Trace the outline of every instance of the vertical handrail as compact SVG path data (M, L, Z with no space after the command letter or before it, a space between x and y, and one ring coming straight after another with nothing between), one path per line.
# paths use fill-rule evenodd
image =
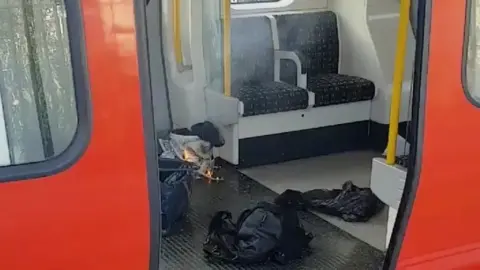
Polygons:
M225 96L231 96L231 5L230 0L223 0L222 8L223 22L223 71L224 93Z
M402 90L404 69L405 65L405 59L407 43L409 22L410 0L401 0L400 5L400 15L397 36L397 43L393 80L393 86L390 113L389 132L388 136L387 155L386 163L390 165L395 164L397 139L398 133L398 127L400 115L401 96Z
M183 55L181 37L181 5L180 0L172 0L172 7L173 27L174 49L174 53L177 66L178 69L181 69L183 65Z

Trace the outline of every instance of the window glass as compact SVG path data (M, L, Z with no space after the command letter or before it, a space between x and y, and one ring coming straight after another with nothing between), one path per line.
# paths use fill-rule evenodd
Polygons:
M222 2L208 0L204 0L202 13L203 27L202 36L206 79L207 83L207 89L220 93L224 93L223 70L223 24L221 13Z
M230 0L233 9L240 10L251 10L268 8L272 9L276 8L280 8L288 6L294 2L294 0Z
M269 3L276 2L280 2L283 0L231 0L232 5L233 4L237 4L254 3Z
M465 87L468 92L472 98L476 101L480 101L480 39L480 0L472 0L471 2L468 27L468 41L467 54L465 66L465 73L466 79L464 83L466 84Z
M66 22L66 12L64 1L52 0L0 0L0 114L0 165L28 163L45 160L59 154L65 150L71 142L76 131L78 122L74 94L73 78Z

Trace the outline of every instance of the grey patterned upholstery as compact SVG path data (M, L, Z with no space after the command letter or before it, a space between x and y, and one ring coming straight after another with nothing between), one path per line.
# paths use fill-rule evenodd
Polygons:
M308 80L307 85L309 89L314 89L315 97L315 103L314 107L348 103L373 99L375 92L375 87L373 82L363 78L339 74L318 74L320 75L309 77Z
M243 116L249 116L295 110L308 108L308 92L304 89L284 83L278 82L274 82L274 51L273 47L271 25L267 17L249 17L247 18L233 18L231 24L231 54L232 62L231 66L232 82L232 95L244 103L244 112Z
M247 18L234 18L231 22L231 62L232 85L237 86L245 83L256 82L273 81L274 77L273 69L274 57L274 52L272 38L272 33L270 23L267 17L249 17Z
M280 45L282 50L286 50L295 51L301 58L303 65L303 70L313 74L326 73L338 73L339 51L339 39L336 14L330 11L322 12L295 14L280 15L276 16L279 33Z
M308 93L305 89L279 82L271 81L269 82L245 84L240 87L240 92L238 98L244 103L244 112L243 116L248 116L273 113L303 109L308 108Z
M302 61L302 68L303 72L307 73L307 89L315 94L315 106L325 106L337 104L354 102L373 99L375 92L375 87L374 83L366 79L358 77L339 74L339 38L336 14L330 11L298 14L289 14L276 16L279 33L280 45L282 50L286 50L295 51ZM290 84L296 84L296 65L291 61L286 60L281 62L281 80Z

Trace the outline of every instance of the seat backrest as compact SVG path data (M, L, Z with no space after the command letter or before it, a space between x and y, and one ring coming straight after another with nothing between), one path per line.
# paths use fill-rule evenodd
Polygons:
M291 51L298 51L304 56L302 60L306 61L308 74L316 75L322 73L338 73L339 65L339 38L337 22L337 17L335 13L331 11L322 11L322 12L276 15L279 34L280 49Z
M274 81L274 55L271 22L267 17L262 16L260 17L251 17L233 18L231 22L231 63L232 91L241 84L254 83L265 81Z

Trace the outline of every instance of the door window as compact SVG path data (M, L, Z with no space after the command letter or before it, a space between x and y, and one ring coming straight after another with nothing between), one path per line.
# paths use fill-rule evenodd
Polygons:
M472 0L468 2L467 13L466 31L465 50L466 55L464 65L464 88L470 100L474 103L478 103L480 100L480 0Z
M0 0L0 152L0 166L36 162L49 159L60 154L70 145L77 130L78 120L67 23L67 14L64 1L49 0L37 1L28 0L22 1Z

